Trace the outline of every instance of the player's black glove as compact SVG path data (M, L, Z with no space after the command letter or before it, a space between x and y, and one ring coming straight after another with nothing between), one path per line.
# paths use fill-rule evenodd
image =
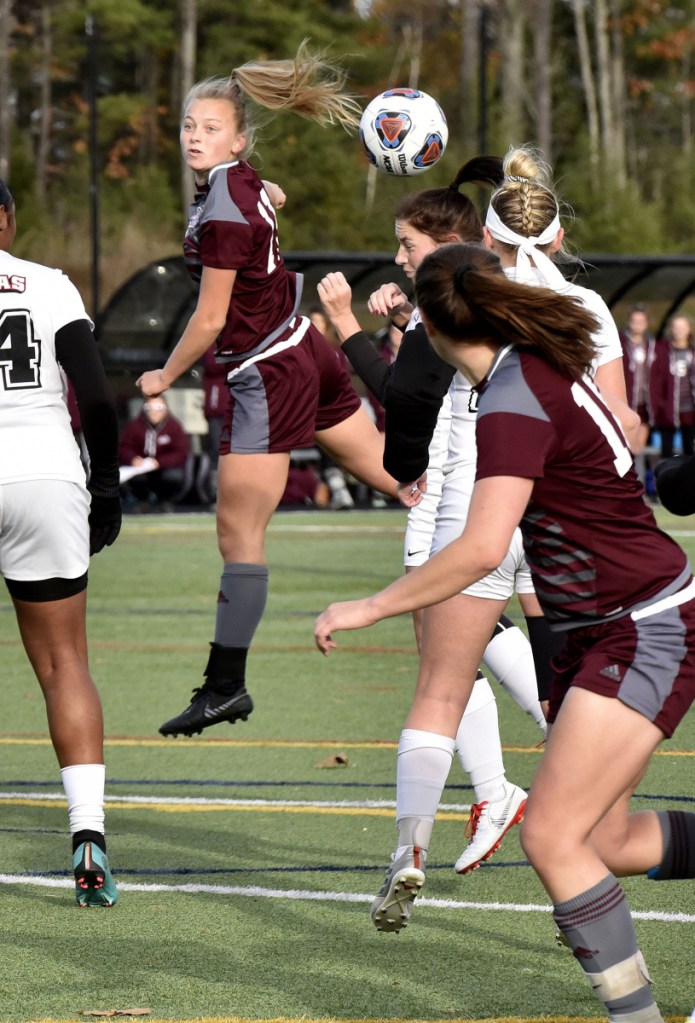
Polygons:
M675 515L683 516L695 514L695 456L683 454L665 459L658 463L654 470L655 484L658 497L664 508Z
M90 555L98 553L106 546L112 545L118 536L121 528L122 516L121 502L119 495L107 497L92 494L89 518L90 540Z

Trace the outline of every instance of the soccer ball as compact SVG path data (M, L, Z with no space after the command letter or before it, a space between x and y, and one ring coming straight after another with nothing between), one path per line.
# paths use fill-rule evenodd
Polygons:
M445 116L438 103L427 93L411 88L394 88L386 91L372 99L363 112L360 124L360 137L365 151L372 164L386 173L401 176L417 175L431 168L441 158L448 140L448 128Z

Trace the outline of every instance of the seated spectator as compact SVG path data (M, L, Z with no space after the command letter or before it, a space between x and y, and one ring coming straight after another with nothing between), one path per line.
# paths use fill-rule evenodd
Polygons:
M186 466L190 452L190 440L181 422L170 413L165 400L162 396L146 400L139 415L128 423L122 431L119 445L120 475L127 507L129 497L132 504L138 502L147 507L160 506L162 510L171 510L171 506L183 496Z
M215 344L205 352L202 361L202 374L204 393L203 412L208 424L208 434L206 448L210 461L208 481L209 496L213 502L216 500L220 441L224 417L230 398L226 380L229 368L224 362L217 362L214 351Z
M291 458L286 486L279 507L314 507L327 508L331 500L331 494L328 484L321 479L317 467L317 463L310 460L297 459Z
M375 346L387 365L391 365L397 356L403 337L403 330L390 321L387 326L378 331L374 337ZM371 391L367 389L367 398L371 407L372 407L377 428L381 433L385 433L384 408L380 401Z
M70 380L66 376L65 381L66 390L65 393L65 399L69 413L72 431L80 453L80 457L87 476L90 474L89 457L81 425L81 418L74 388Z
M354 507L354 500L348 486L348 482L342 469L323 451L321 455L320 473L330 490L330 508L334 510L350 509ZM337 359L343 363L354 382L354 373L338 342L337 337L330 321L320 306L312 306L308 311L307 315L311 322L326 338L335 349Z

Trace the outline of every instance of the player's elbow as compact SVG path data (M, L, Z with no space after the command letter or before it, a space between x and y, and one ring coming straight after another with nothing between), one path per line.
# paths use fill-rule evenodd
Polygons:
M489 574L497 569L504 559L508 552L509 544L504 542L503 538L492 535L484 538L477 546L476 556L477 570L481 578Z
M208 334L215 338L223 331L226 323L226 317L218 316L211 314L201 317L199 325Z

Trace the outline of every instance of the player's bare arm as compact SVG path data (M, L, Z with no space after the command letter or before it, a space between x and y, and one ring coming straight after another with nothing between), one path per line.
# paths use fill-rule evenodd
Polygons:
M196 363L215 340L225 325L237 270L204 267L202 275L198 303L179 341L162 369L148 371L142 374L137 383L145 397L155 397L167 390L179 376Z
M274 209L278 210L283 208L286 202L287 197L282 188L276 183L262 179L263 186Z
M622 359L616 359L598 366L594 379L601 393L602 398L620 424L629 447L632 451L638 445L638 437L641 421L639 415L631 409L627 401L625 382Z
M387 618L440 603L465 589L497 568L506 555L515 529L522 517L533 490L533 480L516 477L490 477L475 484L466 525L461 537L430 558L426 563L401 577L379 592L360 600L332 604L317 619L314 626L314 637L318 649L326 655L337 646L332 634L338 630L362 628Z

